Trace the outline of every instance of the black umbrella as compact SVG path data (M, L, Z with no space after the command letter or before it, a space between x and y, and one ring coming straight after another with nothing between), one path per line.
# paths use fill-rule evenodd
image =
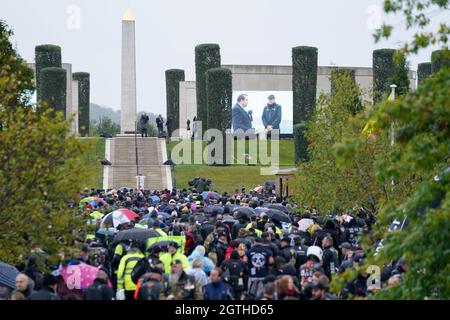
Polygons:
M134 228L132 229L124 230L118 233L114 238L114 242L119 242L125 240L130 240L144 243L148 238L157 237L161 236L155 231L150 229L146 229Z
M234 209L233 214L235 214L235 218L238 219L240 219L245 216L246 217L249 219L253 216L255 216L256 215L255 210L249 207L239 207Z
M275 209L283 212L287 214L289 213L288 207L287 209L284 205L280 204L269 204L267 207L270 209Z
M281 223L282 222L291 223L291 219L290 219L289 215L288 215L282 211L274 209L271 209L266 212L267 216L271 219Z
M174 241L167 240L163 240L165 241L160 241L155 243L151 245L149 249L151 250L157 247L158 247L164 251L168 251L166 250L165 250L168 246L169 244L173 242Z
M223 214L224 212L224 208L222 206L216 205L209 205L211 206L207 206L204 210L206 213L210 213L212 215Z
M0 284L12 289L16 289L15 280L16 277L19 272L16 268L10 265L3 262L0 262Z

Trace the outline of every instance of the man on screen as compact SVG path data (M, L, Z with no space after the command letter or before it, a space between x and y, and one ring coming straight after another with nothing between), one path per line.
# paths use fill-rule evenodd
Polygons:
M282 116L282 113L281 106L275 103L275 97L272 93L268 97L268 102L266 106L264 108L262 116L262 121L268 135L270 136L271 131L274 129L280 129L280 124Z
M237 100L237 103L233 106L232 111L232 124L233 130L235 133L237 129L242 129L244 132L252 128L252 119L250 114L245 109L248 104L248 96L245 94L240 94Z

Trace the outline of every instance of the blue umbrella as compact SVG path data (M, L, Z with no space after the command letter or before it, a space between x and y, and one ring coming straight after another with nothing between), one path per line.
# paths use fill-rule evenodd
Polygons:
M157 212L158 215L162 215L165 219L168 219L172 217L169 213L161 211Z
M0 262L0 284L1 284L8 287L12 289L16 289L15 280L16 277L19 272L16 268L10 265L3 262Z
M153 202L157 202L160 201L160 197L159 197L155 195L151 196L150 198Z

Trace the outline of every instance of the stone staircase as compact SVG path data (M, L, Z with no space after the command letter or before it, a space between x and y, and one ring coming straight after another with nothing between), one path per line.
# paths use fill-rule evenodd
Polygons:
M117 137L106 140L105 149L105 157L113 164L110 166L104 166L104 175L103 188L107 189L125 187L137 188L136 178L137 174L136 162L135 139L135 135L118 135ZM144 184L144 188L153 190L172 189L172 180L170 166L162 165L167 159L166 144L165 139L151 137L143 138L138 134L137 139L139 173L145 177Z

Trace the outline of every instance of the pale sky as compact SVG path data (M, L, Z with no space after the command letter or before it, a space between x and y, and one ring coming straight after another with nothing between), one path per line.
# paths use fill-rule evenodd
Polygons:
M73 71L85 71L91 73L91 102L112 107L117 111L120 107L121 34L121 19L126 8L131 8L136 20L137 84L138 111L144 111L165 114L165 70L171 68L185 69L187 80L195 80L194 47L201 43L218 43L221 48L222 64L291 65L291 48L300 45L316 46L319 50L319 65L356 66L370 67L372 63L372 51L377 48L397 48L400 41L412 38L403 28L404 23L401 16L389 18L396 24L397 30L390 41L374 45L372 26L385 19L381 11L382 0L374 0L167 0L19 0L9 1L3 0L1 6L0 19L4 20L15 32L13 40L21 56L30 62L34 61L34 49L36 45L48 43L62 46L63 63L72 63ZM435 48L431 47L410 58L411 69L416 71L418 63L429 61L431 53ZM432 13L434 27L440 22L450 21L450 11Z

